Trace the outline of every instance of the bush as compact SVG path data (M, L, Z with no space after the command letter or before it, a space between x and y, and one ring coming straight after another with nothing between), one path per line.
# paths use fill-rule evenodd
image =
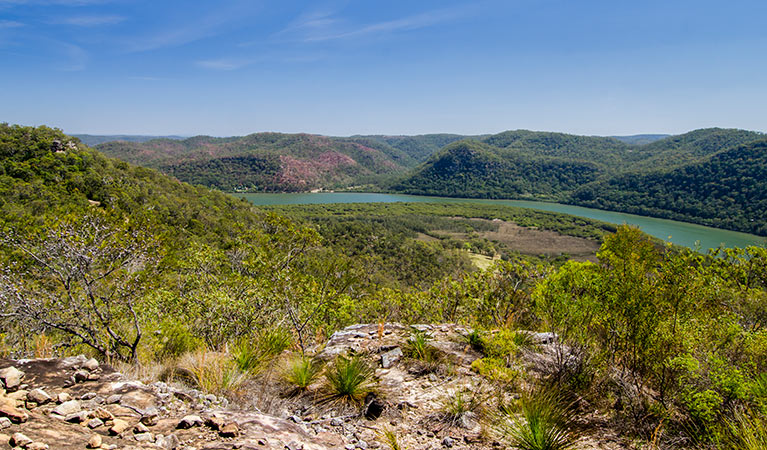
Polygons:
M339 356L332 367L326 372L327 390L324 401L333 401L348 404L355 404L359 405L369 393L373 392L375 385L375 370L359 355L354 355L349 357Z
M206 349L199 349L181 356L175 371L170 374L170 378L180 378L191 383L196 388L204 392L216 394L230 393L235 390L247 379L246 375L237 368L229 355L223 353L210 351Z
M470 413L476 413L481 409L483 401L482 397L471 390L467 389L463 389L455 392L443 399L440 414L442 420L448 423L452 426L460 425L461 419Z
M527 394L520 399L520 414L513 414L509 409L505 409L496 425L497 429L502 437L513 447L522 450L564 450L573 447L577 437L575 431L575 412L571 404L566 403L559 394L551 391L541 391Z
M243 339L235 348L233 352L233 358L239 370L246 373L255 374L260 373L265 366L273 362L275 357L291 346L292 342L292 337L288 332L280 328L275 328L271 329L267 329L256 335L255 339Z
M304 355L296 355L286 360L281 374L284 381L288 383L298 392L305 391L316 379L320 373L321 369L321 365L312 358Z

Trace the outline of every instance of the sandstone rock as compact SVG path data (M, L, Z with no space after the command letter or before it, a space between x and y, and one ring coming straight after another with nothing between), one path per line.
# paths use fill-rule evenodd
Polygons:
M45 404L53 400L52 399L51 396L43 390L38 388L39 389L33 389L27 393L27 401L33 402L39 405Z
M115 404L120 402L122 397L122 395L118 394L114 394L109 396L108 396L105 401L108 404Z
M75 400L70 400L62 403L52 410L52 413L60 415L65 417L80 411L81 407L79 401Z
M137 442L154 442L154 437L151 433L148 432L144 433L134 434L134 440L135 438Z
M26 446L26 450L47 450L49 449L49 445L41 442L34 442Z
M386 352L381 355L381 362L382 368L387 369L392 367L402 358L403 354L402 350L398 347L394 349Z
M0 416L8 418L11 422L16 423L22 423L26 422L29 418L29 414L25 411L16 407L16 406L9 401L0 401Z
M13 447L25 447L34 441L22 433L16 432L18 433L14 433L8 443Z
M155 407L150 407L144 410L143 414L141 418L141 423L147 426L153 426L157 424L159 417L159 410Z
M101 436L97 434L93 434L87 443L86 447L90 449L96 449L101 447L103 441Z
M131 428L130 424L126 421L121 419L115 418L112 423L112 425L109 430L110 434L115 435L119 435L123 433Z
M96 359L92 358L83 363L82 366L85 369L89 371L93 371L99 368L99 363Z
M79 370L74 374L74 378L76 382L82 382L87 381L90 374L88 371L84 370Z
M7 417L0 417L0 429L5 429L11 426L12 424L11 420Z
M83 410L82 411L76 412L65 416L65 421L72 423L80 423L87 422L91 418L92 412Z
M88 428L93 429L103 426L104 424L103 420L102 420L98 418L94 418L90 420L86 424Z
M80 397L80 400L84 400L85 401L93 399L97 397L99 395L95 392L87 392Z
M18 388L21 384L21 380L25 373L21 371L12 366L0 370L0 380L2 380L4 384L6 389L10 391Z
M214 416L213 416L206 419L205 424L212 429L216 431L220 431L224 426L226 421L222 418Z
M137 434L150 432L146 425L143 424L143 423L139 423L134 427L133 432Z
M70 394L65 392L64 392L57 394L57 403L62 404L60 403L65 403L73 399Z
M95 417L103 421L106 421L111 420L114 418L113 414L109 411L103 408L99 407L94 412Z
M174 450L178 448L180 444L178 437L175 434L171 434L167 436L157 436L155 440L155 446L166 450Z
M219 429L219 435L223 437L230 438L237 437L239 433L239 428L236 422L230 422Z
M200 416L196 415L187 415L180 420L176 428L182 429L186 429L194 427L202 426L204 422L203 421Z
M441 443L443 447L452 448L455 443L455 442L452 438L448 436L443 439Z

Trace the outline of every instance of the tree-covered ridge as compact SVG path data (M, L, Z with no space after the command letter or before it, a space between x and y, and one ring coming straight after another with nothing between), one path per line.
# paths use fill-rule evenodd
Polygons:
M392 190L413 194L476 198L539 198L556 199L574 186L587 183L595 179L599 172L599 167L594 163L569 160L563 158L543 157L530 158L522 153L505 149L501 152L496 148L480 142L465 140L449 145L416 170L412 175L392 184Z
M58 130L45 127L33 128L0 124L0 220L7 224L34 222L39 224L48 219L77 212L81 214L94 209L147 222L181 236L195 236L216 242L231 238L233 223L254 225L257 221L250 204L208 189L179 182L156 171L109 158L86 147Z
M758 151L745 151L732 148L765 140L764 134L743 130L711 128L698 130L679 136L673 136L640 146L627 144L616 139L523 131L511 131L484 138L483 143L463 141L449 145L406 176L390 185L391 190L407 193L459 197L504 198L533 198L682 220L742 231L764 234L762 201L765 179L761 174L764 156Z
M159 169L166 173L175 175L181 180L226 190L253 191L288 191L343 187L376 181L388 175L401 173L416 164L445 143L456 138L450 135L431 135L411 137L356 136L348 139L305 134L257 133L241 137L218 138L202 136L179 140L173 139L156 139L145 142L110 142L99 145L98 149L108 155L131 163Z
M671 170L626 174L581 187L573 193L571 199L573 203L597 208L688 221L721 228L739 230L761 235L767 235L767 143L767 139L749 144L741 145L713 155L700 162Z

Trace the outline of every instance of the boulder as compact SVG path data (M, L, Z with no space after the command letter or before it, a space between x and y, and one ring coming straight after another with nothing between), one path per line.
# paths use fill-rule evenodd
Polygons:
M34 441L25 435L19 432L14 433L8 443L13 447L26 447Z
M126 421L121 419L115 418L112 423L112 425L109 430L110 434L115 435L120 435L130 429L131 425Z
M43 390L38 388L39 389L33 389L27 393L27 401L35 403L39 405L45 404L52 401L51 396Z
M4 384L6 389L10 391L17 389L21 385L21 381L25 373L21 371L12 366L5 368L0 370L0 380L2 380Z
M102 442L103 440L101 436L97 434L93 434L87 443L86 447L90 449L96 449L101 447L102 446Z
M201 417L197 415L187 415L180 420L177 426L177 428L181 429L185 429L202 426L204 423Z
M83 363L82 367L87 370L89 371L93 371L99 368L99 363L96 359L92 358Z
M403 352L398 346L397 348L390 350L386 352L381 355L381 362L382 368L387 369L393 367L403 356Z
M57 414L65 417L78 412L82 409L79 401L75 400L69 400L62 403L52 410L52 414Z

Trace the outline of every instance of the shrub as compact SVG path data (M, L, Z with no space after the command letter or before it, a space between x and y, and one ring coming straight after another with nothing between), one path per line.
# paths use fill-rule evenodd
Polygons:
M359 355L355 355L349 357L339 356L333 365L325 374L327 383L327 392L323 400L326 401L335 401L348 404L360 404L368 394L372 392L375 386L374 369Z
M541 391L527 394L521 398L519 415L507 409L502 410L501 418L496 423L497 432L513 447L522 450L564 450L573 447L577 437L575 431L575 412L571 404L566 403L559 394L551 391Z
M390 450L404 450L404 448L399 442L398 438L396 434L392 429L388 428L384 428L377 433L378 437L382 444L386 446Z
M439 354L437 350L429 344L430 337L425 332L413 329L410 338L405 343L404 348L404 352L408 357L427 363L436 363L439 358Z
M452 426L460 425L461 419L470 413L476 413L482 408L482 400L481 396L476 394L468 389L463 389L455 392L443 399L440 414L442 420L448 423Z
M300 392L306 390L316 379L320 373L321 365L312 358L304 355L295 355L286 360L281 374L284 381L290 384L296 391Z
M521 373L516 369L510 368L506 366L505 362L496 358L486 357L475 360L471 365L471 370L488 379L494 381L509 384L514 384L520 379Z
M202 342L197 338L183 325L171 320L166 320L160 325L159 334L160 338L155 348L155 354L158 359L177 358L183 354L188 353L202 346Z
M767 448L767 421L764 417L751 411L737 412L734 420L728 422L730 437L718 446L720 450L761 450Z
M180 378L193 384L195 388L205 392L219 394L231 392L240 386L247 379L246 375L237 368L229 355L222 353L209 351L205 349L199 349L182 356L179 360L175 373L170 374L174 378Z
M292 342L292 337L288 332L280 328L274 328L265 330L256 335L255 339L242 339L233 351L233 358L239 370L246 373L256 374L262 371L265 366L273 362L275 357L291 346Z

